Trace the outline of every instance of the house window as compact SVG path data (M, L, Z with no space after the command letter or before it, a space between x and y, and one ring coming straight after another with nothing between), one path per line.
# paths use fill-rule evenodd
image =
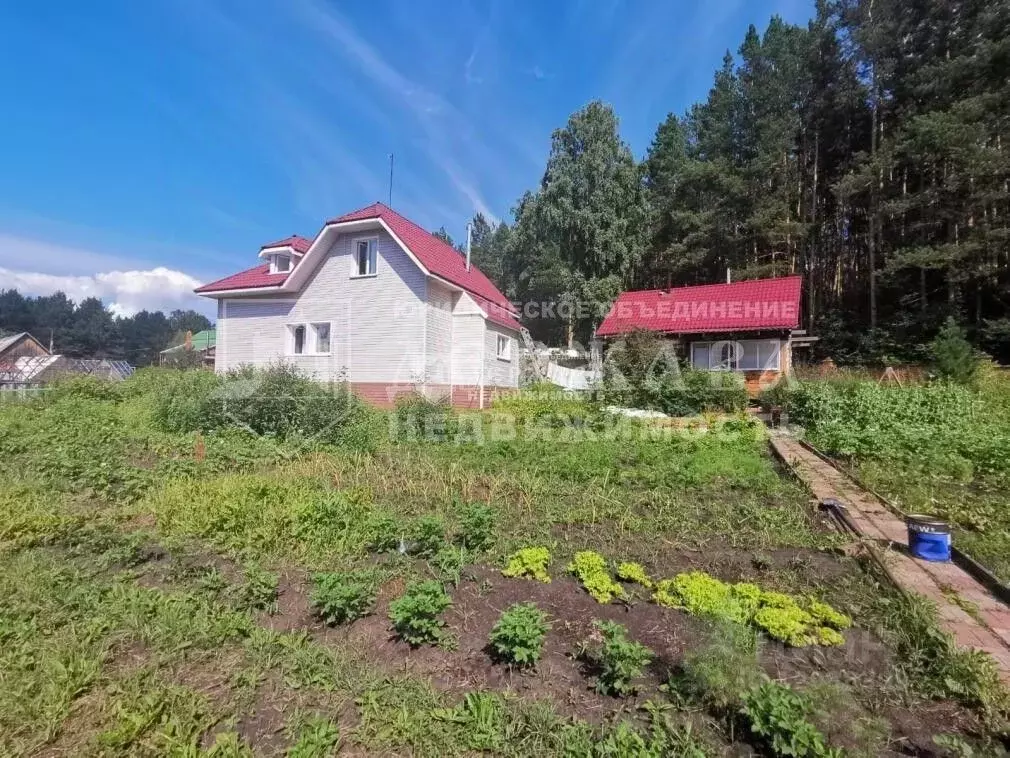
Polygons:
M355 263L354 276L362 277L376 275L376 269L377 247L378 240L374 238L365 240L358 240L355 244Z
M316 354L330 354L330 323L320 323L311 325L315 335L315 350Z
M292 355L329 355L331 351L331 323L327 322L308 324L294 324L288 325L289 341L288 353Z
M275 255L273 258L273 269L272 273L285 273L290 271L291 267L291 257L288 255Z
M708 370L733 371L780 371L780 340L776 339L766 340L725 340L710 342L691 342L691 363L693 367Z
M511 340L509 337L502 335L497 335L497 358L506 361L511 360Z
M304 325L297 325L291 328L292 336L292 352L297 355L300 355L304 353L305 341L305 334L306 330Z

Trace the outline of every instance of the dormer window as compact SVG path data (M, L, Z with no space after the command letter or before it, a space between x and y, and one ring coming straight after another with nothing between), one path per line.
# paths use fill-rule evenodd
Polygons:
M277 255L271 256L271 273L288 273L291 269L291 255Z

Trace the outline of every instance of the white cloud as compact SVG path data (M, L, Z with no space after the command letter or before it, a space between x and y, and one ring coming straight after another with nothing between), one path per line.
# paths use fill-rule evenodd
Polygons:
M213 304L193 294L193 289L201 285L198 280L183 272L163 267L148 270L112 271L90 275L57 275L0 268L0 288L17 290L26 295L47 295L62 290L71 300L78 301L90 297L99 297L117 316L130 316L142 310L169 312L174 309L195 309L205 313L214 311Z

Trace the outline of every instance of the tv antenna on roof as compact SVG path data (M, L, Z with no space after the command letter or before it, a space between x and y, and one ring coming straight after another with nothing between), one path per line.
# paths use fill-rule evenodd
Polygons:
M392 204L391 202L393 185L394 157L394 154L390 152L389 157L390 171L389 175L388 198L388 202L387 204L390 208Z

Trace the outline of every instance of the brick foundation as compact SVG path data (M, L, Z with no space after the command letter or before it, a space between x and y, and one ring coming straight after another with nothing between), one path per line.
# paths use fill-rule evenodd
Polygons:
M394 408L398 397L422 392L425 396L434 401L449 399L453 407L464 409L479 409L481 405L481 391L479 386L419 385L412 383L379 383L351 382L351 390L362 399L374 406L385 409ZM515 392L516 388L502 387L484 387L484 397L483 408L489 408L494 398Z

